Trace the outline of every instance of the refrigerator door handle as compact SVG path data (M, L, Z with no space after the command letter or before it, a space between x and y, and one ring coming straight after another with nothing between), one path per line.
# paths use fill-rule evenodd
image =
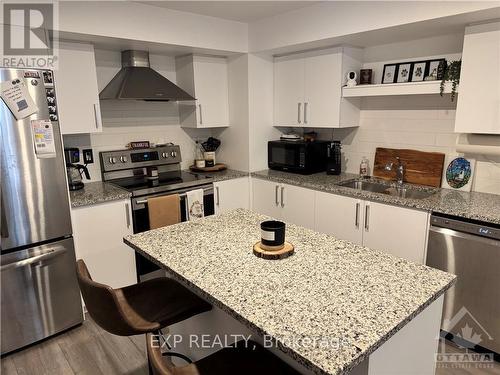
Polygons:
M0 201L1 207L0 228L1 238L7 238L9 237L9 233L7 221L5 213L3 198L2 196L1 203Z
M66 248L62 247L57 247L47 251L42 254L37 255L29 258L14 262L3 265L0 267L0 271L4 271L13 268L19 268L34 264L46 260L56 257L56 256L66 252Z

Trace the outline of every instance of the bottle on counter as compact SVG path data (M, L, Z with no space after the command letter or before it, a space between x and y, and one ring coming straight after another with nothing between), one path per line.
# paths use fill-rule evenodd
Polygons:
M360 176L363 177L368 177L368 173L369 163L368 159L364 156L363 157L360 164Z

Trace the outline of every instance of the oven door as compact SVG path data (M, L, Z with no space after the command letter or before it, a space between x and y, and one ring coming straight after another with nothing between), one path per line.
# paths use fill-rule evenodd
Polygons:
M268 144L268 164L269 168L273 169L298 172L306 168L306 164L305 145L297 143L273 141L269 141Z
M179 194L180 199L181 222L187 221L187 214L186 193L191 190L203 188L204 192L204 210L205 216L209 216L215 214L214 199L214 192L213 183L205 185L179 190L132 198L132 208L134 233L144 232L150 229L149 220L149 214L147 204L147 198L176 194ZM159 270L159 267L138 253L136 251L136 263L138 280L148 279L143 275Z

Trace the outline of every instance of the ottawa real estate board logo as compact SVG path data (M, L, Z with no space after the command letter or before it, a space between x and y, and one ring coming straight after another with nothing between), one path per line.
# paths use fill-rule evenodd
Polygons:
M57 35L54 35L57 29L56 25L57 17L57 3L47 2L27 3L2 1L2 57L1 66L6 67L26 68L49 69L54 69L57 61L56 51L57 49Z

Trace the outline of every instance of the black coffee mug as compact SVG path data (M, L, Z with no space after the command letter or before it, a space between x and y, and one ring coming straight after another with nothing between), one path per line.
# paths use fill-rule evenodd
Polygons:
M261 223L261 247L265 249L276 250L283 248L285 240L285 223L278 221L265 221Z

